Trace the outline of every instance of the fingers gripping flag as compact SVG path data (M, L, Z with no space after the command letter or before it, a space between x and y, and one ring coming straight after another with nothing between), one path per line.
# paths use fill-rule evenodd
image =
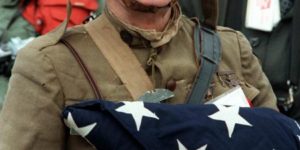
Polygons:
M71 130L72 135L75 132L85 138L98 149L105 150L117 149L122 150L136 150L140 149L155 150L227 150L231 149L256 150L283 150L281 149L295 150L300 149L300 126L294 121L272 110L259 108L241 108L233 106L227 107L220 105L177 105L159 104L139 102L125 102L115 103L102 100L96 100L81 103L67 107L63 112L63 116L66 124Z

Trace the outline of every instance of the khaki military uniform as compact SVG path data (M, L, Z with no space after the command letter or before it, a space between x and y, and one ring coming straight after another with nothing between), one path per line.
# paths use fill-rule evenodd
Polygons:
M50 33L37 39L31 43L18 54L10 82L5 104L0 117L0 150L58 150L62 149L79 150L94 149L81 136L70 135L63 122L61 114L65 106L96 98L82 71L77 62L65 45L58 41L62 38L69 42L76 49L94 78L103 98L110 101L132 100L131 96L126 88L95 44L83 26L78 26L64 33L66 21L62 26ZM103 19L108 19L111 24L110 27L116 29L124 40L131 48L146 72L151 75L151 67L147 62L152 52L157 53L154 63L156 70L154 74L156 88L168 88L175 93L175 97L166 102L172 104L179 104L184 103L193 85L196 74L199 69L193 45L193 34L196 23L179 14L173 21L178 22L173 29L168 30L163 34L172 35L170 39L161 38L150 42L133 33L127 26L115 20L113 16L106 14L88 24L98 24ZM217 73L214 75L207 99L208 100L221 94L238 85L242 87L246 95L252 102L255 107L265 107L276 109L275 98L270 85L261 68L257 59L253 54L248 42L241 33L227 28L219 27L217 30L221 37L222 49L222 59L219 65Z

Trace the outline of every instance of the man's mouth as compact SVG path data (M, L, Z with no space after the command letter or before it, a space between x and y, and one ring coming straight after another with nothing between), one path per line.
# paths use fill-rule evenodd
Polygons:
M161 9L172 7L171 6L172 1L177 1L175 0L167 0L163 1L159 0L127 0L123 0L124 4L128 7L136 11L138 11L148 13L154 13Z
M171 0L134 0L137 2L145 6L149 6L160 7L164 7L168 6L171 2Z

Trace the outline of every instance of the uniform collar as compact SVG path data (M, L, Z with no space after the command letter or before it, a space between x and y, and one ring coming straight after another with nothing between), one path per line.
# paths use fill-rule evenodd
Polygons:
M154 30L147 30L136 27L128 24L120 20L106 7L104 11L104 13L108 19L113 25L116 29L121 35L122 39L130 46L135 45L141 45L147 47L147 46L155 48L159 47L166 44L167 43L175 36L182 25L181 18L181 14L182 16L181 10L179 4L177 4L172 7L172 13L171 18L168 23L164 31L160 32L158 32ZM128 38L124 40L123 37ZM128 34L124 36L123 34Z

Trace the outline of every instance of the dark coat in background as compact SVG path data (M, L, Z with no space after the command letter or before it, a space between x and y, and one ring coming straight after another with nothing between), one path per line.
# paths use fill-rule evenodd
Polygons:
M240 7L243 2L242 0L240 1L236 1L234 5L232 5L228 6L228 4L229 0L215 0L215 2L222 7L218 7L218 10L212 10L214 11L217 13L218 13L216 22L217 21L219 25L231 24L232 25L240 24L242 15L239 15L241 17L237 19L227 19L230 17L236 17L234 16L226 16L226 14L229 10L230 11L234 12L234 10L240 10L237 12L241 14L241 12L242 8ZM204 19L204 17L202 9L203 3L207 3L207 2L198 0L179 0L179 2L181 6L181 8L184 14L189 17L196 17L201 21L205 20ZM240 29L241 25L237 26L239 27L233 28L236 29ZM235 7L239 7L240 8L235 8Z
M179 0L182 10L184 13L186 15L190 17L195 17L199 18L202 23L202 25L207 26L210 28L211 28L215 29L217 25L219 9L218 6L219 0L188 0L190 1L183 0Z
M179 0L182 10L186 16L193 17L197 17L201 19L203 18L202 10L202 6L200 1L198 0L188 0L190 1L183 0Z

